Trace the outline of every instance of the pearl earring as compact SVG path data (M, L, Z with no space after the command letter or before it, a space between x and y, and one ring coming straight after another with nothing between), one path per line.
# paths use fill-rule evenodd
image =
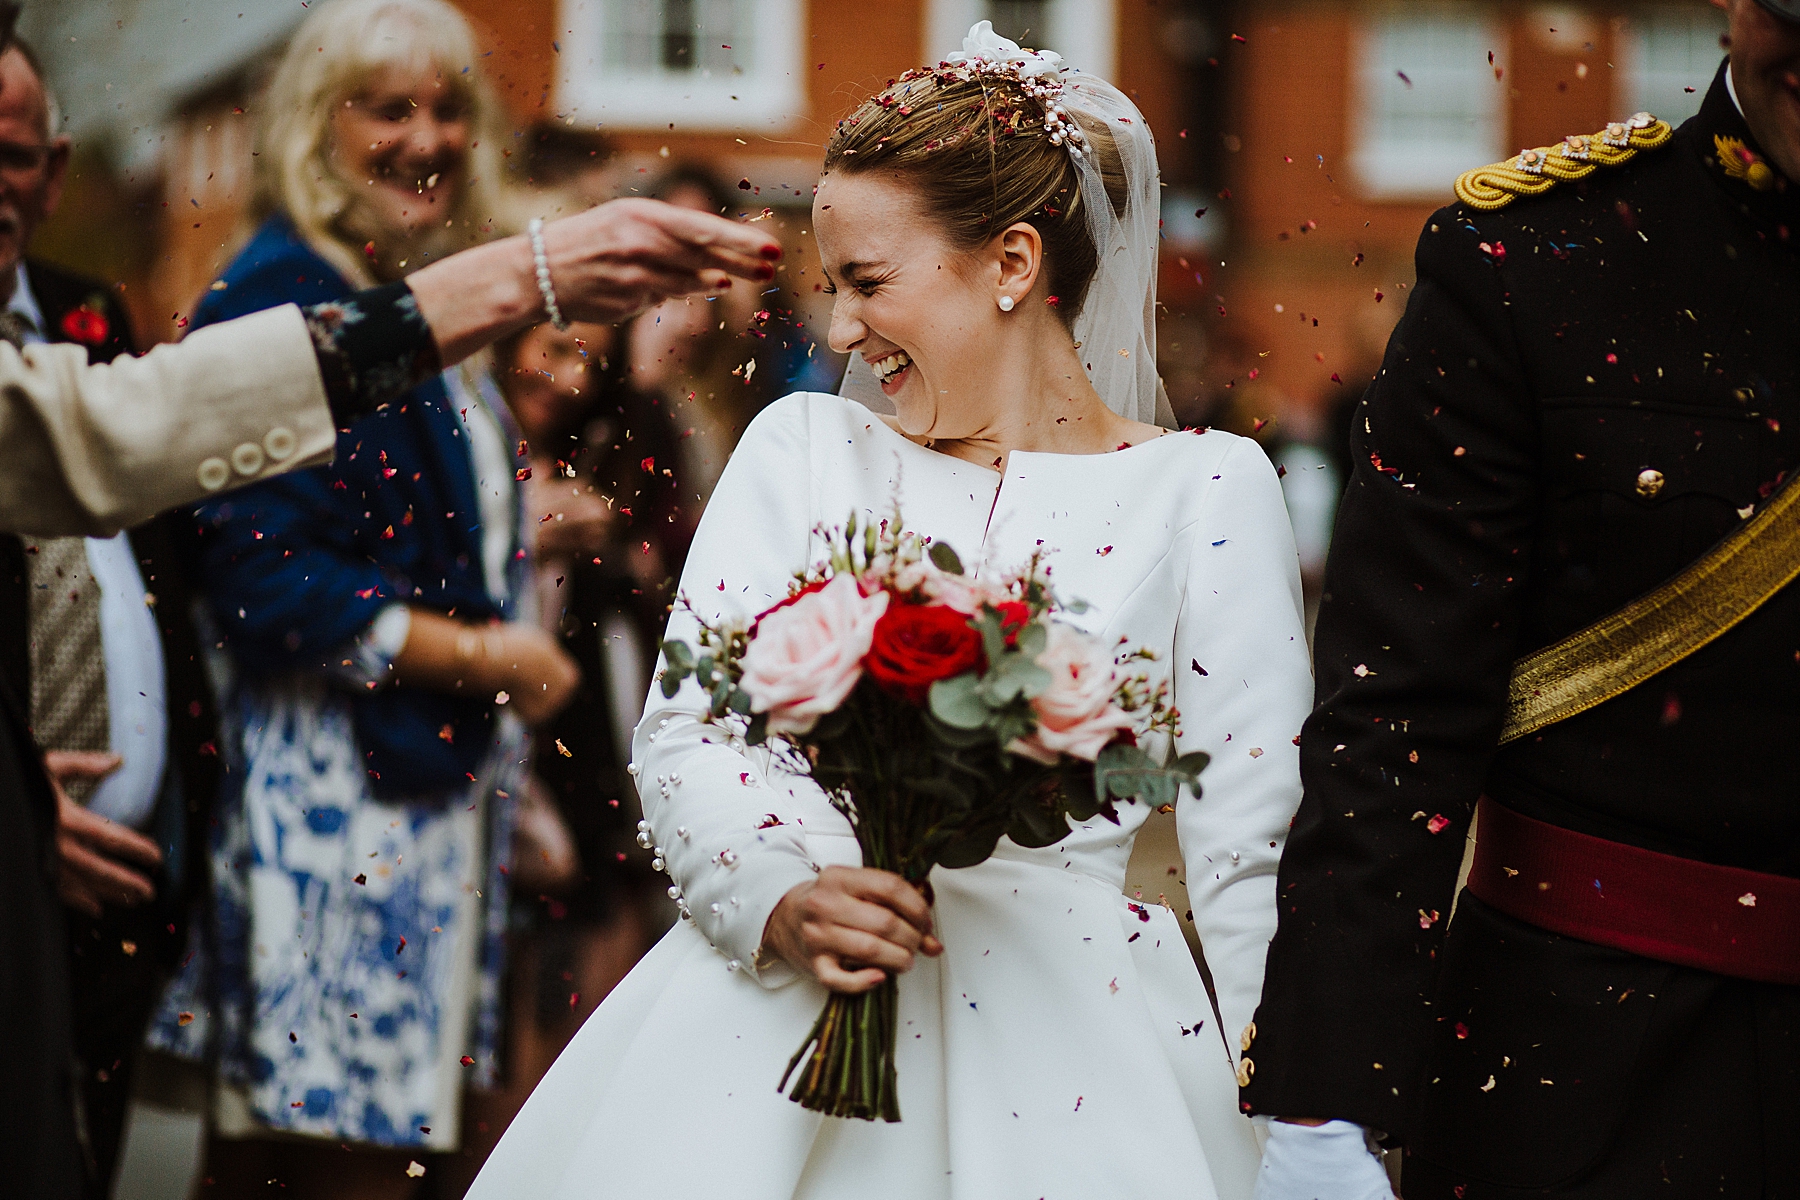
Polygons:
M1015 303L1012 297L1008 295L1002 295L998 301L998 306L1002 312L1009 312L1013 310Z

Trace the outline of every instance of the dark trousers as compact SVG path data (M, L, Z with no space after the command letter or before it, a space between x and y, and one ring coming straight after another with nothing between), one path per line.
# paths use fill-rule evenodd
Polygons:
M78 913L68 913L74 1049L78 1070L91 1200L106 1200L120 1151L131 1086L131 1072L147 1024L167 977L166 963L169 934L157 905L131 909L108 907L97 920Z
M72 1065L66 931L47 867L54 817L47 786L9 690L0 682L0 1191L19 1200L62 1200L81 1195L82 1163L77 1139Z
M1464 893L1448 938L1436 1009L1439 1016L1422 1113L1401 1174L1406 1200L1508 1200L1543 1196L1584 1200L1707 1197L1748 1200L1800 1197L1800 988L1747 982L1673 966L1548 933L1500 914Z

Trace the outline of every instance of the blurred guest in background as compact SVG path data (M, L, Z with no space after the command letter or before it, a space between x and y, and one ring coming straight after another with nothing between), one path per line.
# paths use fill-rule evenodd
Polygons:
M746 425L777 395L784 393L786 375L758 338L745 336L747 328L768 323L768 313L754 289L746 289L721 298L673 299L638 317L629 328L627 351L632 386L657 398L668 410L683 441L679 462L674 468L683 498L702 508ZM684 164L660 178L650 194L673 204L713 213L730 214L737 199L704 168Z
M108 538L0 536L0 664L15 695L28 703L31 724L57 789L59 880L70 935L71 997L87 1196L106 1197L118 1155L134 1061L160 983L176 965L190 891L198 878L187 836L200 833L217 775L211 702L166 519ZM132 349L129 321L111 288L23 255L39 223L57 208L71 148L31 46L17 39L0 57L0 295L0 336L18 347L52 341L84 345L90 362L106 362Z
M618 197L625 191L619 185L611 140L598 130L576 128L562 120L542 120L515 135L516 156L508 162L516 179L522 177L524 183L565 202L562 211L574 211Z
M470 1103L477 1120L466 1149L437 1173L440 1186L471 1182L484 1156L579 1026L673 920L674 908L633 834L641 810L625 769L632 730L641 714L658 638L693 529L693 513L679 505L674 467L680 446L663 403L630 388L618 328L577 322L565 331L542 324L496 345L496 370L521 437L524 512L539 620L581 667L583 682L568 707L537 731L533 775L515 835L513 929L503 1087ZM557 876L564 828L572 832L578 864L567 882Z
M562 707L579 680L575 664L535 622L523 575L513 457L491 382L464 363L340 432L333 465L255 484L196 511L197 551L208 611L225 652L224 752L231 771L213 834L210 933L164 1002L152 1038L159 1047L218 1063L207 1174L218 1194L237 1196L277 1178L294 1195L405 1195L410 1156L457 1145L464 1084L493 1078L512 810L523 783L524 724L540 724ZM466 21L443 0L329 0L300 27L262 102L253 236L194 311L195 326L284 303L317 304L399 276L492 233L502 200L495 191L493 110Z
M1309 632L1317 609L1332 526L1346 479L1337 466L1340 456L1330 437L1339 431L1328 428L1319 405L1302 404L1285 395L1277 395L1275 415L1265 426L1264 448L1280 473L1284 499L1295 535Z
M680 466L681 441L663 397L634 389L620 331L612 326L577 324L562 332L543 324L497 346L502 386L531 451L526 487L527 528L535 533L539 612L545 627L566 638L601 642L608 712L617 716L615 742L622 754L647 688L649 668L697 516L693 506L682 504ZM555 723L575 736L597 737L570 713Z

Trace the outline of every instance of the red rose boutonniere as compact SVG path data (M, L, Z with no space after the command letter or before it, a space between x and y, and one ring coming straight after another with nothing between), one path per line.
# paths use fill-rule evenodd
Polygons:
M83 305L66 313L61 322L61 330L70 340L91 347L103 344L110 336L110 324L102 313Z

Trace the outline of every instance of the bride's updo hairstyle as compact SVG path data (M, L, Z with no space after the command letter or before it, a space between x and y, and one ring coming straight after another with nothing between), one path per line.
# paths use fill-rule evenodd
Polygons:
M1126 180L1112 132L1091 116L1058 110L1053 100L1021 75L981 71L948 62L907 72L839 122L827 146L823 172L850 175L883 169L900 174L919 196L954 248L973 251L1013 224L1026 223L1036 228L1044 243L1049 290L1063 324L1073 327L1095 274L1099 259L1082 197L1074 154L1093 155L1116 216L1126 207Z

